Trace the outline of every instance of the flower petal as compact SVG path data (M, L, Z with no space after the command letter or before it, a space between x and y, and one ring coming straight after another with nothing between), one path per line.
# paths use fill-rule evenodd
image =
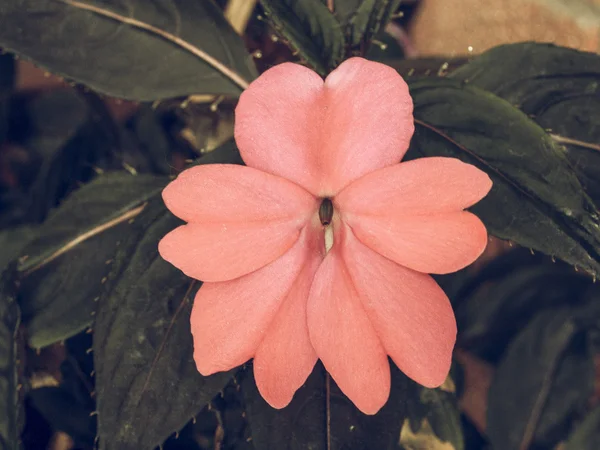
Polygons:
M327 112L323 126L323 145L321 149L323 171L326 175L324 189L331 197L351 182L372 171L400 162L407 150L414 131L413 103L406 83L398 73L389 66L361 58L350 58L344 62L327 77L325 83L325 101Z
M309 334L314 349L326 368L345 395L365 414L375 414L385 403L389 397L391 380L389 363L385 352L353 286L339 251L339 246L335 245L327 255L317 272L309 295L307 311Z
M267 70L242 93L235 111L235 139L243 159L247 165L288 179L304 187L313 193L317 193L321 175L317 170L318 154L321 150L322 95L324 82L318 74L303 66L291 63L283 63Z
M317 74L302 66L286 63L271 68L254 81L242 95L236 109L235 137L243 159L248 165L283 177L298 183L315 195L331 197L352 181L371 171L399 162L407 149L414 130L412 113L413 105L406 83L395 70L385 65L360 58L352 58L345 61L323 81Z
M443 383L449 372L457 332L454 314L448 298L431 276L413 271L397 264L376 253L361 243L347 230L344 237L343 256L350 276L362 301L364 307L387 353L404 373L415 381L427 387L437 387Z
M389 216L350 215L343 220L349 225L358 239L373 250L403 266L410 268L419 272L441 274L454 272L463 268L475 261L483 252L488 242L486 229L482 222L473 214L465 211L435 215L405 216L403 212L390 211Z
M189 276L206 281L226 281L247 274L268 264L288 250L296 240L301 229L318 208L317 200L305 190L287 180L247 167L231 165L208 165L195 167L185 171L163 191L163 197L168 208L176 215L191 223L175 230L163 238L159 244L159 250L162 257L177 267Z
M483 198L491 189L492 183L488 175L474 166L454 158L430 157L410 161L390 166L368 174L346 187L335 199L335 205L347 215L354 214L366 214L386 217L391 212L396 215L414 215L460 211L471 206Z
M316 199L305 190L283 178L271 175L249 167L234 165L213 164L193 167L184 171L163 190L163 198L169 210L178 217L187 222L202 223L263 222L293 218L301 219L314 211L317 206Z
M198 292L195 299L191 316L191 327L194 340L194 357L199 372L205 375L227 370L242 364L253 357L259 345L267 333L269 326L275 317L282 302L286 298L308 257L307 234L305 230L301 237L292 248L277 260L257 271L243 277L230 281L215 283L205 283Z
M193 223L181 226L167 234L159 243L159 252L162 257L190 277L209 282L215 282L231 280L250 273L277 259L297 241L300 231L295 221L280 222L272 221L267 223L255 222L228 224L197 224Z
M306 309L309 291L317 269L322 259L315 248L311 263L306 264L296 280L288 295L281 306L269 328L254 357L254 373L257 386L262 396L272 407L282 408L288 405L297 389L302 386L310 374L317 360L317 356L310 341L306 319Z

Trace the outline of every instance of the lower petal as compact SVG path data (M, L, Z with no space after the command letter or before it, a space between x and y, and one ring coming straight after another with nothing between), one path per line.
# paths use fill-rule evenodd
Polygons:
M385 403L389 396L391 381L389 363L385 352L350 280L339 251L339 246L334 245L317 271L309 296L307 314L309 333L312 344L318 356L341 390L365 414L375 414Z
M260 222L238 224L234 225L217 223L199 224L190 223L179 227L167 234L159 243L159 251L162 257L190 277L209 282L231 280L252 272L275 260L293 245L300 233L300 225L294 222L273 222L266 223Z
M254 373L258 389L265 400L274 408L282 408L288 405L297 389L302 386L310 374L317 360L317 356L310 341L306 319L306 310L309 291L321 258L317 257L303 268L269 328L254 357Z
M244 363L253 357L260 343L263 339L281 304L290 291L308 256L307 235L305 230L294 246L282 256L270 264L255 272L231 281L211 283L204 283L196 295L191 316L191 328L194 340L194 357L199 372L205 375L228 370Z
M442 384L446 378L450 369L452 354L456 338L456 322L451 305L447 297L431 276L413 271L397 264L376 253L361 243L349 231L344 235L343 254L348 271L371 321L386 351L401 370L412 379L427 387L436 387Z
M425 273L446 274L462 269L476 260L484 252L488 241L486 228L477 216L469 212L462 211L437 215L408 216L404 217L394 216L384 216L350 215L344 218L358 239L373 250L403 266Z

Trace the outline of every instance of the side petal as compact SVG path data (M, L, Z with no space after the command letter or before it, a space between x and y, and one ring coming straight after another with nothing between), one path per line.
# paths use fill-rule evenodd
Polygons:
M401 370L413 380L427 387L437 387L443 383L449 372L457 332L454 314L448 298L431 276L413 271L394 263L363 245L348 231L344 237L343 254L350 276L362 301L364 307L387 353Z
M398 72L386 65L361 58L351 58L345 61L326 78L324 95L327 108L323 125L322 169L326 175L323 188L325 194L333 196L351 182L372 171L400 162L408 148L414 131L413 104L407 85Z
M259 345L264 338L283 301L288 294L307 259L307 235L306 231L291 249L274 262L255 272L231 281L216 283L205 283L196 294L191 316L191 327L194 340L194 357L199 372L205 375L227 370L242 364L253 357Z
M350 226L355 235L361 242L382 255L401 265L422 273L446 274L462 269L476 260L484 252L488 241L486 228L477 216L465 211L437 215L405 216L392 212L387 216L352 215L344 218L345 223Z
M215 164L192 167L184 171L163 190L163 198L167 207L172 213L186 222L209 223L265 222L293 218L301 220L316 209L316 199L305 190L285 179L246 166Z
M492 183L488 175L476 167L454 158L438 157L428 157L401 163L372 172L357 180L341 191L335 199L335 205L347 215L356 214L365 214L378 216L395 215L416 215L459 211L471 206L483 198L491 189Z
M313 347L326 368L344 394L365 414L375 414L385 403L389 396L391 381L389 362L382 345L362 305L339 252L339 246L334 245L317 271L309 296L307 314L309 333Z
M312 262L305 266L281 306L269 328L254 357L254 373L258 389L265 400L274 408L282 408L288 405L297 389L302 386L310 374L317 360L317 356L310 341L306 317L306 310L309 291L317 269L321 261L321 257L315 257ZM316 249L313 255L318 256Z
M300 233L300 226L294 221L280 222L272 221L267 223L257 222L240 222L232 224L199 224L193 223L181 226L167 234L159 243L158 249L161 257L191 277L208 282L214 282L231 280L250 273L277 259L296 242Z
M267 70L242 93L235 111L235 139L243 159L247 165L288 179L306 188L314 194L318 193L321 174L317 170L318 154L321 150L321 127L323 106L322 95L324 81L318 74L303 66L291 63L283 63Z
M300 187L282 178L247 167L231 165L209 165L194 167L181 173L178 178L167 186L163 192L163 197L167 206L174 214L190 223L171 232L159 242L159 251L162 257L177 267L189 276L206 281L227 281L249 273L264 266L283 254L296 240L301 229L318 208L316 198Z

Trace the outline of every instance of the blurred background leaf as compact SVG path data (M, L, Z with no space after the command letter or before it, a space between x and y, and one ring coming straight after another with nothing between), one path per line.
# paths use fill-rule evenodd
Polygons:
M20 435L23 428L23 409L21 395L19 391L18 360L17 350L18 346L17 337L20 320L19 308L15 298L16 283L16 272L14 266L5 270L0 270L0 449L5 450L18 450L22 447Z
M600 447L600 407L597 407L581 422L566 442L564 446L564 450L594 450Z
M488 416L488 436L494 448L502 448L507 450L529 448L533 443L542 444L542 448L551 448L566 436L570 428L560 429L564 422L568 422L569 416L582 410L593 393L595 373L592 355L579 340L585 338L578 331L569 309L562 308L539 313L530 323L511 343L499 364L489 391Z
M335 12L344 30L348 44L352 52L362 55L366 54L373 39L378 33L384 29L394 13L396 13L401 2L400 0L367 0L363 1L351 0L336 2L335 8Z

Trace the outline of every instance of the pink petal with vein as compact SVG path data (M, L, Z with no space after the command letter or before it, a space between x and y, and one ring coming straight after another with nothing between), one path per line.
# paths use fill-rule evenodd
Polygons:
M413 271L394 263L363 245L348 231L344 237L343 256L350 276L362 301L364 307L387 353L404 373L417 382L427 387L436 387L442 384L448 375L457 331L453 310L447 297L431 276Z
M321 133L323 106L322 101L323 81L319 75L304 66L291 63L283 63L266 71L247 88L242 94L235 111L235 139L243 159L247 165L291 180L306 188L314 194L318 193L321 175L318 169L318 154L321 150Z
M301 219L315 210L317 206L316 199L305 190L283 178L271 175L249 167L234 165L211 164L193 167L184 171L163 190L163 199L171 212L186 222L203 223L247 222L263 222L293 218Z
M325 186L326 193L333 195L351 182L372 171L400 162L408 148L414 131L413 105L407 85L400 75L389 66L359 58L351 58L344 62L328 76L325 82L325 102L327 109L324 125L323 147L321 150L323 169L326 175Z
M316 271L320 264L322 258L315 248L312 257L312 261L306 264L277 313L254 357L254 373L257 386L263 398L272 406L276 408L282 408L288 405L297 389L302 386L310 374L317 360L317 356L310 341L306 318L306 309L309 292Z
M300 233L299 225L294 221L281 222L271 221L266 223L256 222L239 222L231 224L198 224L192 223L178 227L166 235L159 243L159 251L162 258L169 262L189 276L203 281L214 282L232 280L261 268L278 258L296 242Z
M385 216L389 214L402 215L435 214L460 211L471 206L483 198L491 189L492 183L488 175L476 167L454 158L430 157L410 161L384 168L368 174L351 184L336 196L335 201L336 206L347 215L358 214Z
M245 275L270 263L291 247L297 239L301 229L318 207L317 200L305 190L286 180L248 167L229 165L209 165L195 167L185 171L163 191L164 202L172 212L190 223L176 229L164 237L159 244L159 250L162 257L177 267L189 276L206 281L226 281Z
M435 215L408 216L402 211L390 211L389 216L352 215L343 219L349 225L358 239L373 250L403 266L410 268L419 272L441 274L454 272L463 268L475 261L483 252L487 244L487 232L482 222L474 215L465 211Z
M412 111L413 107L406 83L395 70L385 65L360 58L351 58L343 63L323 81L317 74L302 66L286 63L273 67L260 76L242 95L236 109L235 137L244 161L250 166L287 178L299 184L317 196L333 196L352 181L371 171L399 162L407 149L414 130Z
M291 249L278 259L260 270L234 280L216 283L205 283L198 292L195 299L191 317L191 327L194 340L194 357L199 372L205 375L228 370L244 363L253 357L260 343L266 336L270 325L276 316L284 300L289 294L309 255L307 244L307 233L303 232L302 236Z
M389 363L384 349L369 319L349 276L339 251L339 246L334 245L317 271L309 296L307 313L309 333L312 344L318 356L339 387L350 400L365 414L375 414L385 403L389 396L391 379Z

